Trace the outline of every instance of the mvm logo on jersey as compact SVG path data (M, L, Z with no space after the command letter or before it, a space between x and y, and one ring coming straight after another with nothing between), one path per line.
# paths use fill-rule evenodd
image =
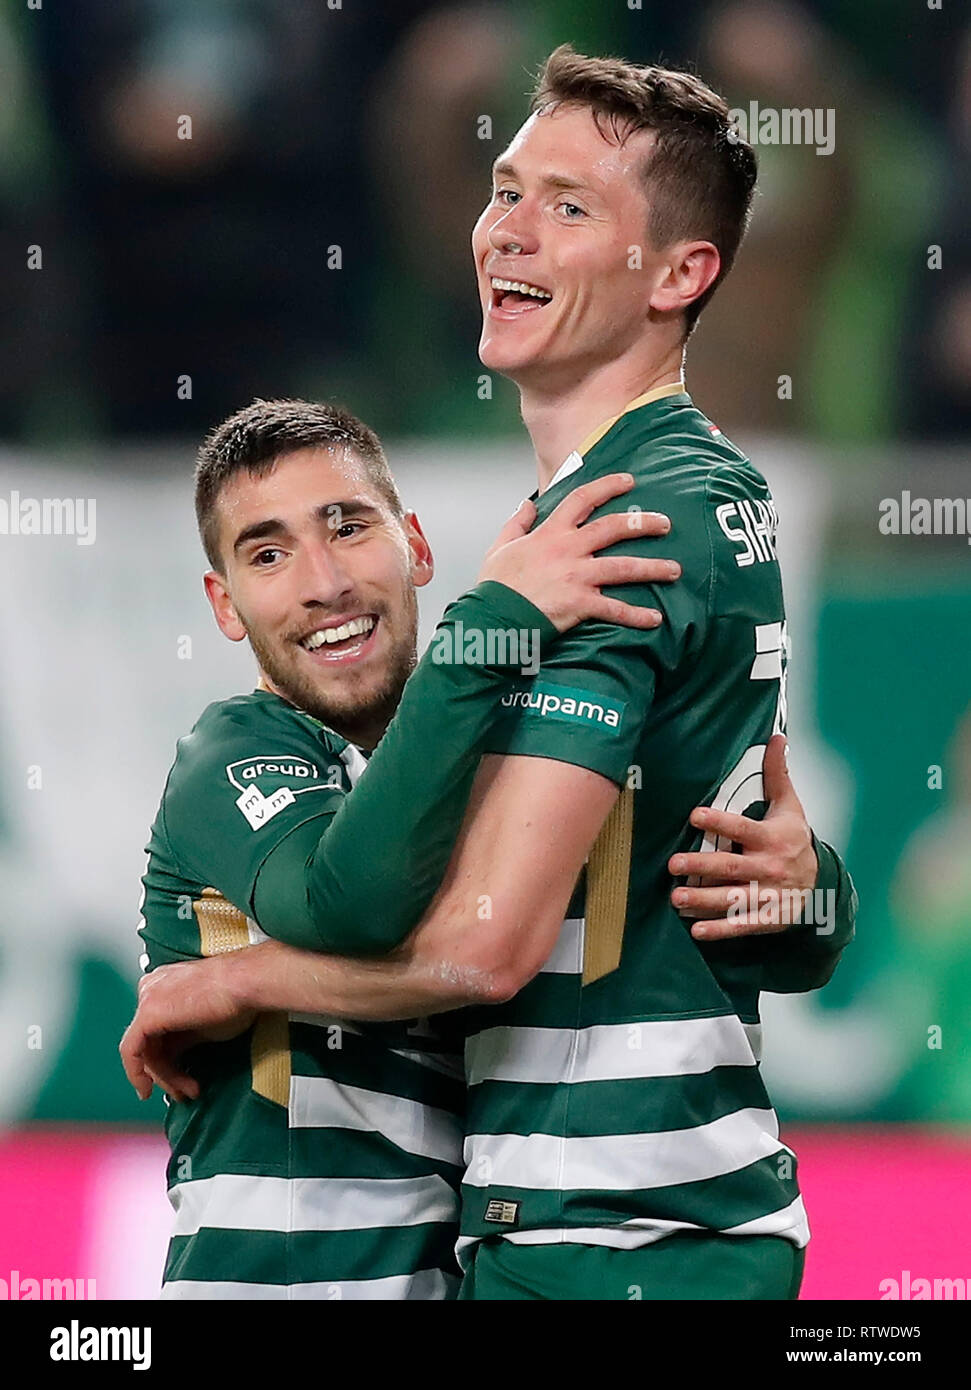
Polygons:
M287 806L295 801L296 795L312 790L341 789L340 765L326 769L326 774L311 760L291 756L271 757L262 756L238 761L226 766L226 772L230 783L241 792L235 803L253 830L258 830Z

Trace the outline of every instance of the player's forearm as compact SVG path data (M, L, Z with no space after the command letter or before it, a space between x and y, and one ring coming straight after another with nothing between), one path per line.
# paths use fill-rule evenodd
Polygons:
M369 1021L388 1021L412 1018L488 1001L489 982L482 973L448 963L439 956L414 951L409 944L394 956L378 960L356 959L308 951L271 941L218 958L222 983L242 1010L301 1012Z
M496 652L495 632L527 633L536 645L553 641L557 632L542 613L520 595L502 585L487 582L449 608L430 649L407 684L399 709L354 790L347 796L300 870L288 863L286 873L302 872L298 895L289 889L272 855L261 873L254 896L254 914L267 934L310 949L352 954L384 953L398 946L421 918L446 869L483 744L496 715L499 700L528 657L520 648L516 662L487 664L485 657ZM465 660L470 635L481 634L479 654L471 664Z

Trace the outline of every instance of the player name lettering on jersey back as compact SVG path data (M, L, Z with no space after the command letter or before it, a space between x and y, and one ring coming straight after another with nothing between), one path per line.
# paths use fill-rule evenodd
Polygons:
M722 531L729 540L743 548L735 554L735 562L741 568L757 563L776 562L776 540L778 524L777 511L773 500L743 499L736 502L723 503L716 508L716 518Z

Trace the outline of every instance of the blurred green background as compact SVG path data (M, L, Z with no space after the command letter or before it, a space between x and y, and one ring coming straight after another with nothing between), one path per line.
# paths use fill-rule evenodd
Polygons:
M530 484L515 390L500 380L483 399L469 233L486 196L490 166L521 121L533 71L555 43L695 69L735 105L833 109L836 148L760 147L760 188L751 230L736 266L691 339L687 382L696 400L768 475L780 498L797 645L792 725L797 782L818 827L844 850L862 896L858 938L822 996L771 1006L780 1047L773 1084L782 1112L806 1118L971 1122L971 579L967 536L881 536L878 503L888 496L967 497L971 367L971 230L962 197L971 167L971 29L953 4L938 12L906 0L589 5L585 0L476 4L372 0L331 8L320 0L62 0L36 11L10 0L0 5L0 246L4 332L0 348L0 491L98 497L99 541L87 551L0 537L1 612L9 671L0 708L0 874L6 920L0 943L0 1100L3 1120L157 1121L159 1106L138 1107L122 1078L115 1048L134 1001L138 860L176 739L207 703L247 680L245 663L221 648L202 611L189 494L192 451L205 429L259 394L340 399L387 439L394 469L437 519L429 534L445 559L433 602L444 605L465 579L466 519L486 497L498 521ZM195 639L191 663L175 656L178 635ZM40 1023L44 1045L24 1048L25 1029ZM26 768L44 767L43 789L28 789ZM174 138L183 115L192 115L192 140ZM28 247L42 248L42 270L27 269Z

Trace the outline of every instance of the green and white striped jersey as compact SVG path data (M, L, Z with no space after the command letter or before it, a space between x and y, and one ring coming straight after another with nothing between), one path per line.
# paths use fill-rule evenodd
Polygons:
M240 1039L194 1049L191 1068L203 1084L199 1101L169 1105L165 1127L172 1150L167 1182L176 1220L165 1269L162 1297L174 1299L438 1299L452 1296L458 1284L453 1248L457 1229L464 1091L460 1055L425 1023L374 1025L309 1016L263 1015ZM300 826L313 819L322 829L366 765L358 750L274 694L262 690L209 706L178 750L150 838L142 927L149 967L243 947L267 939L250 913L256 876L267 856Z
M590 621L564 636L532 679L499 699L506 714L487 744L493 752L550 758L590 768L621 785L621 795L592 853L552 955L540 973L512 1001L467 1014L466 1077L469 1089L460 1260L480 1238L501 1236L520 1243L576 1242L622 1248L640 1246L685 1229L782 1236L801 1248L809 1236L793 1154L783 1142L759 1069L759 991L773 986L773 964L792 943L768 934L725 943L699 944L671 904L668 858L702 843L688 816L700 803L761 816L764 812L761 766L766 741L785 724L786 627L775 541L776 513L767 485L753 467L696 408L679 386L642 397L566 463L537 501L539 521L580 481L621 470L633 472L636 488L602 510L631 512L633 536L612 553L644 553L645 546L681 562L684 577L675 585L616 590L617 597L661 608L665 623L649 633ZM636 509L668 513L673 529L663 540L637 539ZM819 938L821 953L846 944Z

